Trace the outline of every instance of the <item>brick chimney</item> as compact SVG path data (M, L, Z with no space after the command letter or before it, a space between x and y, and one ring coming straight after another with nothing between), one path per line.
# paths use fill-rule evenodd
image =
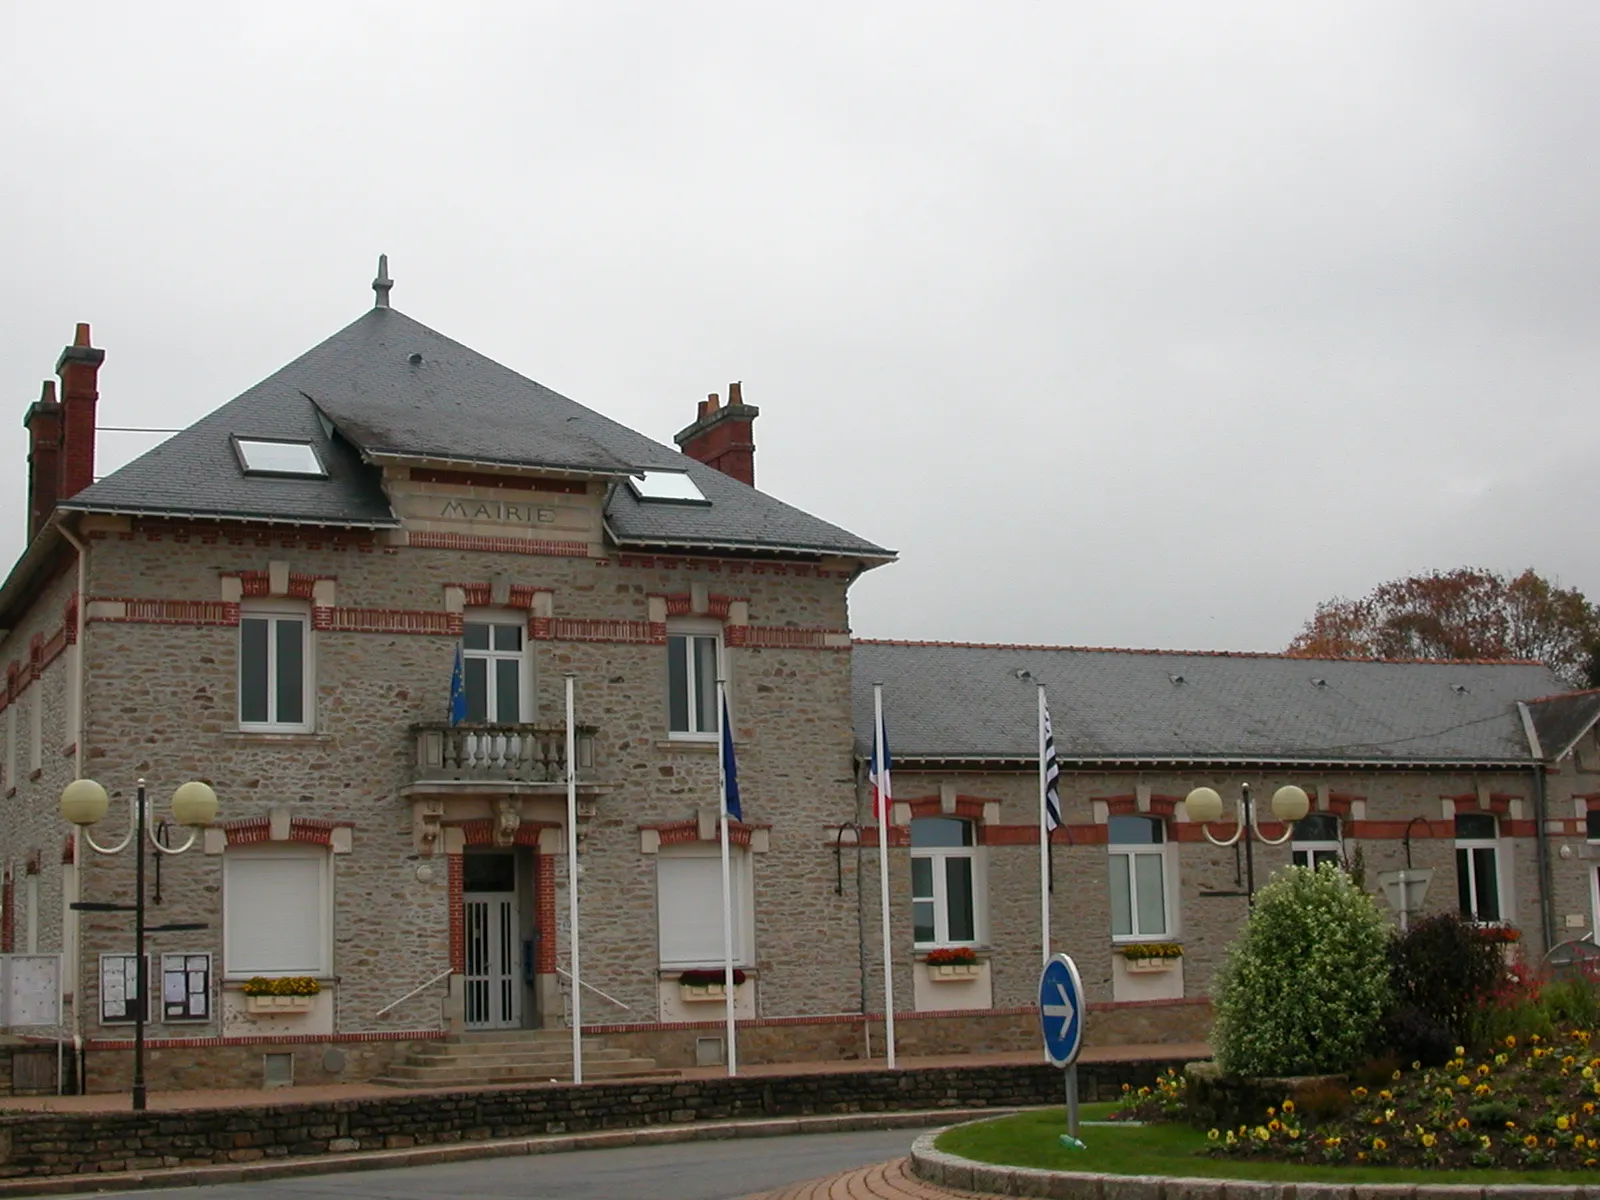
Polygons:
M88 323L78 323L74 343L63 350L56 367L61 383L62 439L60 479L58 500L69 499L90 485L94 478L94 467L98 370L104 358L104 350L91 347Z
M728 387L728 403L721 407L717 394L712 394L699 405L697 421L675 435L675 441L684 454L750 486L754 487L754 456L753 421L759 414L759 408L743 403L741 382L733 382Z
M55 382L46 380L43 384L40 399L30 406L24 421L29 443L28 460L28 542L32 541L54 510L58 496L61 466L62 407L56 398Z

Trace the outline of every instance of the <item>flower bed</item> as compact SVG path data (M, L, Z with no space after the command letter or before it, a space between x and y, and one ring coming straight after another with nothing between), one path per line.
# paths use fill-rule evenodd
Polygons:
M1507 1035L1486 1054L1470 1055L1462 1048L1440 1068L1395 1069L1383 1080L1349 1087L1329 1080L1312 1093L1267 1109L1264 1122L1208 1131L1211 1156L1269 1161L1459 1169L1487 1168L1583 1170L1600 1167L1600 1049L1589 1029L1564 1027L1551 1037ZM1129 1093L1120 1117L1171 1119L1182 1103L1182 1080L1169 1076L1156 1088Z

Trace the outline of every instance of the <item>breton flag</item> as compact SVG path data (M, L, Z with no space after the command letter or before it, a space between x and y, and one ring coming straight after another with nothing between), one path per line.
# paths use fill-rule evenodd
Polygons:
M468 708L464 684L463 654L459 643L456 649L450 690L449 721L452 726L459 724L467 718Z
M892 756L887 742L886 723L881 723L874 733L873 753L869 773L869 780L872 790L874 815L887 824L891 820L892 786L889 776L892 769Z
M1059 769L1054 746L1052 725L1047 703L1041 694L1043 725L1043 754L1045 823L1047 832L1052 832L1062 824L1058 788Z
M732 731L725 691L722 706L722 726L721 749L725 804L726 812L732 820L743 822Z

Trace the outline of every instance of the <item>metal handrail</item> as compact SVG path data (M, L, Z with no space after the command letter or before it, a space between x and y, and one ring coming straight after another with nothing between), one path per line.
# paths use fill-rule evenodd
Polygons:
M580 986L627 1011L633 1011L630 1006L605 992L583 981L577 981ZM566 971L558 967L555 973L571 981L573 977Z
M374 1017L381 1017L401 1004L454 973L454 967L446 969L419 986L377 1012Z

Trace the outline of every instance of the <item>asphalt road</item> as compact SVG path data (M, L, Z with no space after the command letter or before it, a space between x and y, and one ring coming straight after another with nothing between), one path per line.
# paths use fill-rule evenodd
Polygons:
M132 1200L159 1197L213 1200L409 1200L425 1198L474 1198L515 1200L726 1200L895 1158L906 1153L920 1130L899 1130L734 1139L490 1159L459 1163L205 1187L96 1194Z

